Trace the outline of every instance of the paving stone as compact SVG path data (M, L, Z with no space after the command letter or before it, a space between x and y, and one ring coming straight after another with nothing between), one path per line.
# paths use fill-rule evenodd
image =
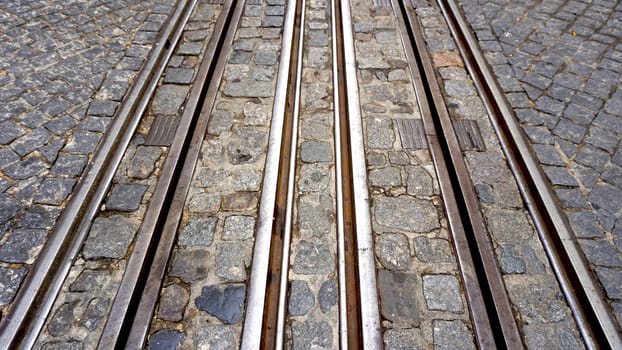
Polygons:
M220 195L216 194L206 193L198 193L191 196L189 202L188 207L191 212L198 213L216 213L219 209L221 200Z
M581 164L599 171L599 172L603 170L610 157L608 153L604 151L589 145L584 145L576 156L575 161Z
M565 166L566 162L562 158L560 152L552 145L541 145L537 144L532 146L533 147L538 157L540 163L550 165L561 166Z
M424 295L428 309L433 310L448 311L456 313L462 313L464 310L461 295L461 288L459 287L459 283L456 277L451 275L423 275L423 289Z
M298 212L298 228L301 236L305 238L316 237L321 238L331 233L334 227L335 216L334 211L334 199L324 194L310 194L299 197Z
M572 177L567 168L559 167L546 166L542 168L553 185L564 186L579 186L579 184L573 175Z
M202 49L203 44L200 42L191 42L189 43L185 43L179 46L176 53L179 55L185 55L196 56L200 54Z
M448 349L447 350L460 348L461 349L475 349L473 337L472 333L467 328L463 322L458 320L451 321L435 320L434 323L434 348L437 349Z
M586 132L586 128L571 121L567 119L561 119L553 131L554 134L564 139L574 143L578 143L581 142Z
M106 285L111 277L110 271L104 270L83 270L73 283L70 284L69 291L72 292L82 292L97 291L101 291L105 290Z
M426 348L426 345L422 335L420 329L416 328L400 329L386 329L383 335L384 348L387 350L422 350Z
M417 232L429 232L439 227L439 222L438 213L431 201L418 199L407 196L400 196L398 197L382 197L375 199L373 203L374 217L379 224L396 229Z
M138 223L134 220L118 215L107 217L99 217L95 219L85 243L82 251L84 258L88 259L99 258L110 258L117 259L121 258L125 255L130 244L138 227Z
M392 322L402 322L410 324L418 324L420 318L419 313L420 307L417 303L415 293L412 292L417 290L416 276L414 274L391 272L384 270L378 270L378 288L380 300L380 310L383 317Z
M526 263L517 251L516 246L512 245L501 245L500 248L501 253L500 254L501 269L504 274L511 274L515 273L520 274L526 272Z
M138 208L147 189L147 185L135 184L115 184L106 202L106 207L108 210L129 211L136 211Z
M164 329L158 331L149 337L149 350L167 350L176 349L182 345L185 339L184 333L174 330Z
M7 305L11 303L19 288L21 283L27 272L27 269L19 267L15 268L9 268L0 266L0 305Z
M271 97L273 89L271 83L265 82L228 82L225 86L224 95L230 97Z
M249 210L257 207L258 201L257 195L254 193L244 192L231 194L223 196L222 201L222 209L227 210Z
M485 212L485 215L489 230L497 241L508 242L519 244L521 238L533 233L533 229L528 219L523 211L507 209L490 209Z
M511 177L512 176L508 169L506 163L501 154L492 151L488 152L470 152L466 153L467 161L470 169L472 173L472 177L482 182L491 183L499 181L500 182Z
M203 279L207 277L209 269L209 254L207 250L196 248L198 249L180 249L176 251L169 273L170 276L178 277L183 281L187 283L194 281Z
M225 111L214 111L211 116L208 126L208 134L217 136L221 134L222 132L230 130L234 120L235 115L233 112Z
M239 346L236 334L230 326L208 326L199 328L199 333L194 340L195 349L225 350L237 348Z
M385 269L393 271L406 271L410 269L410 252L408 238L402 234L389 234L378 235L375 240L375 251L378 259Z
M227 147L227 153L230 159L230 164L251 164L263 159L265 145L268 137L267 133L264 129L257 127L242 127L233 130L231 140Z
M69 195L71 193L76 181L75 179L59 178L45 178L38 190L33 199L35 203L57 205L61 204Z
M118 102L107 100L95 100L89 105L88 114L94 116L112 117L120 103Z
M86 165L88 160L87 156L83 155L63 154L58 157L54 165L50 171L53 174L71 176L79 176L82 172Z
M322 283L318 293L318 302L320 306L321 311L325 314L330 311L333 306L337 305L338 297L338 288L337 283L335 279L331 279Z
M64 140L57 140L52 142L48 145L39 149L39 151L44 158L49 162L54 162L57 158L57 156L59 152L63 147L65 145ZM2 154L0 149L0 159L2 159Z
M305 315L312 309L315 304L315 300L313 294L308 285L306 281L300 280L294 280L290 282L290 290L288 307L288 311L290 315L295 316L301 316Z
M587 202L583 197L582 193L577 189L565 189L561 188L559 189L555 189L555 192L560 200L561 204L564 209L571 208L579 208L584 209L591 208Z
M45 164L40 160L35 158L30 157L22 160L16 163L10 165L3 169L4 173L9 177L14 180L24 180L40 174L44 172L47 168Z
M85 312L81 319L80 323L83 327L92 332L96 330L106 315L110 302L108 299L102 298L93 298L89 303Z
M198 309L204 311L217 318L225 324L237 324L242 318L244 303L246 296L246 287L243 285L227 285L223 290L221 285L212 285L203 287L200 296L196 298L195 303Z
M179 110L184 102L189 90L188 86L166 84L159 87L157 90L151 106L152 112L158 115L177 115Z
M166 84L170 83L173 84L190 84L194 75L194 69L174 68L168 68L163 82Z
M233 189L236 191L259 191L260 189L262 178L262 171L255 169L238 169L233 175Z
M254 63L257 65L275 65L277 62L278 56L277 52L273 51L257 51L255 52Z
M84 345L80 342L75 340L70 340L68 341L54 341L46 343L42 346L42 350L82 350Z
M46 241L47 235L46 230L40 229L17 229L12 232L4 244L0 248L0 261L11 263L25 263L29 264L33 263L40 249Z
M596 238L603 237L602 230L598 227L597 222L597 217L592 213L588 211L580 210L582 211L567 211L566 214L576 236L580 238Z
M127 170L127 176L138 179L146 179L152 174L155 169L156 162L162 154L162 150L158 147L152 146L142 146L138 147L136 151L132 157L130 165Z
M452 257L452 251L448 241L441 239L432 239L424 237L418 237L413 240L415 255L419 261L427 263L446 263L453 262Z
M71 141L65 146L64 151L74 153L85 154L93 152L98 143L100 138L98 134L80 130L73 132Z
M544 324L537 323L533 324L525 325L523 329L526 336L526 346L535 349L555 348L566 349L582 349L584 346L579 338L578 340L569 328L569 326L557 324Z
M217 222L217 219L212 217L191 218L188 223L184 227L181 232L178 239L178 244L184 246L211 246Z
M223 235L223 239L228 240L246 240L252 238L254 234L255 222L255 218L248 216L230 216L225 219Z
M564 298L560 291L552 286L553 280L546 281L541 279L537 281L533 281L533 277L525 275L513 275L506 277L506 283L512 287L508 289L510 299L519 311L523 320L530 323L550 323L563 321L569 315L569 311L565 303Z
M369 183L373 186L382 187L390 187L399 186L402 184L401 175L400 169L396 167L386 167L388 168L375 169L370 171L368 175L368 179Z
M327 190L331 179L331 173L328 167L318 163L312 164L303 164L300 169L300 177L297 183L299 191L306 192L318 192Z
M329 349L333 348L333 330L327 322L321 321L305 320L304 322L294 321L292 328L293 349L297 350L324 349Z
M393 144L395 140L395 136L393 128L393 123L391 119L384 119L374 118L366 120L366 142L367 146L371 149L389 149L393 148Z
M324 244L316 244L303 240L301 240L295 249L295 256L293 266L293 270L295 273L307 275L312 274L327 274L333 272L335 268L335 258L328 245Z
M12 121L7 121L0 123L0 144L6 145L12 142L12 141L25 134L25 130L16 123Z
M591 264L608 267L622 267L622 259L620 259L619 253L613 245L606 240L594 240L580 239L578 241L587 258Z
M0 151L0 169L6 168L9 165L21 159L20 158L15 152L14 152L8 148L1 148Z
M592 205L597 211L607 213L612 215L618 212L620 207L619 199L622 198L622 190L619 189L606 183L598 183L593 189L589 196L589 200Z
M428 197L434 195L434 183L432 177L424 168L420 167L406 167L408 175L407 180L407 193L416 196Z
M467 80L446 80L444 83L444 87L446 92L448 96L458 98L466 98L464 97L475 95L475 90L472 84Z
M0 193L0 222L4 222L10 219L16 215L23 207L19 201L12 197L4 193Z
M268 106L258 104L250 102L246 102L244 106L244 111L243 111L245 119L245 123L248 125L267 125L269 120L270 111Z
M157 314L160 319L172 322L180 322L183 318L184 310L189 300L189 293L182 287L176 284L172 284L162 289L160 300L158 306Z
M234 282L244 282L247 277L247 267L249 266L251 258L250 246L243 243L221 243L217 245L216 268L216 275L229 281Z
M333 152L332 148L329 142L311 141L306 141L301 144L300 156L302 161L307 163L324 162L331 162L333 159Z

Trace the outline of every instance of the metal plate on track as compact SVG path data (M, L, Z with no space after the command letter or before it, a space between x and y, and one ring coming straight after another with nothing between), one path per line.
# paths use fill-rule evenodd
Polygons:
M224 0L208 0L208 3L211 4L224 4Z
M485 144L476 121L474 120L453 120L453 126L461 148L464 151L485 151Z
M380 7L391 8L391 0L374 0L373 2L375 7Z
M248 0L248 4L251 5L260 5L262 4L262 0Z
M427 149L427 143L423 123L421 119L395 119L397 124L400 137L402 144L403 149Z
M156 118L150 128L149 132L145 141L145 145L150 146L169 146L172 144L179 121L179 118L176 116L169 116L161 115Z

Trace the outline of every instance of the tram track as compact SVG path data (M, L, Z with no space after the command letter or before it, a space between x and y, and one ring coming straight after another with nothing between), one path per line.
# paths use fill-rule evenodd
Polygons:
M301 99L305 89L305 49L309 39L305 37L307 1L299 0L287 3L268 145L257 218L254 228L254 246L249 278L229 281L226 288L245 286L244 319L239 336L239 347L245 349L281 349L293 345L292 327L298 320L288 312L295 274L292 261L298 258L294 250L302 243L298 220L301 204L298 184L303 165L300 159L303 141L300 118L306 112ZM351 8L349 1L331 0L330 5L330 61L332 94L329 98L332 117L331 172L328 198L334 198L334 226L318 239L335 244L330 252L335 259L324 275L337 279L337 340L330 346L344 349L382 349L386 314L380 312L378 272L380 268L374 251L374 239L378 238L373 216L379 203L370 195L364 124L362 117ZM456 126L448 111L412 1L393 0L382 4L394 10L408 63L409 76L423 124L424 136L440 189L442 207L458 269L468 314L458 321L472 326L475 345L481 349L497 348L518 349L527 347L517 308L510 299L490 234L456 130ZM211 37L156 187L133 245L126 269L99 340L98 349L144 349L153 333L156 311L178 247L179 232L188 215L184 212L203 147L227 61L246 4L245 0L225 0ZM557 276L588 348L616 348L620 336L602 306L591 304L589 292L572 290L582 278L582 273L567 269L568 256L561 251L563 238L551 238L552 224L543 210L545 200L534 198L534 178L526 178L524 160L515 158L522 148L512 144L514 136L497 122L496 128L512 169L519 180L521 193L533 217ZM478 73L480 62L468 60L467 66L485 100L489 114L497 114L501 108L493 104L494 92L485 92L485 74ZM31 347L54 299L49 295L48 308L39 312L42 320L34 323L32 339L21 340L20 347ZM464 56L469 50L454 18L448 18ZM22 336L27 326L22 325L12 336ZM440 2L447 16L449 11L447 2ZM327 320L335 315L322 311ZM81 245L84 237L72 244Z

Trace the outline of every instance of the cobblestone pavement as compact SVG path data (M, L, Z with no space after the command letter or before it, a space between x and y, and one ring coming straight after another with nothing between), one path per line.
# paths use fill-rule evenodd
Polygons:
M221 5L199 1L185 28L181 41L172 56L146 113L115 175L104 205L93 222L84 245L67 278L38 339L35 348L39 349L63 349L77 346L82 349L92 349L96 347L124 273L129 253L153 192L170 147L149 145L146 141L150 127L157 117L179 117L195 74L199 68L205 49L220 11ZM209 229L209 221L194 225L196 229ZM204 265L184 261L186 269L190 269L193 265L198 269ZM190 256L194 259L204 258L199 251Z
M91 1L11 1L1 0L0 5L0 127L0 287L0 311L4 312L13 299L23 280L82 173L116 109L141 66L172 6L174 0L140 1L133 0Z
M591 267L604 289L618 321L622 321L622 163L622 79L622 4L618 1L522 1L518 3L506 1L483 1L461 0L462 8L499 82L531 142L539 160L556 193Z

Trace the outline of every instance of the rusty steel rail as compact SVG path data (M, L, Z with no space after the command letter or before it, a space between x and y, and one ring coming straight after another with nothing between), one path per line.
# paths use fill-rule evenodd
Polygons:
M159 80L180 38L186 23L198 0L179 0L172 11L128 93L117 110L110 126L97 147L89 166L76 187L68 204L57 221L33 268L29 273L9 310L0 323L0 348L6 349L27 348L32 347L59 292L75 258L79 252L93 219L97 213L110 185L115 171L118 167L156 87Z
M151 202L148 207L119 289L111 307L110 315L106 323L97 349L143 349L158 298L163 277L170 257L183 210L185 200L207 128L211 111L214 105L230 47L243 10L244 1L227 0L224 3L195 80L169 152Z
M423 118L423 122L438 176L445 207L458 258L477 341L480 348L494 348L523 349L523 343L504 284L501 273L472 182L451 120L443 99L442 91L435 77L434 69L422 34L422 30L409 1L393 0L394 10L398 16L416 92Z
M488 66L475 37L455 2L451 0L437 0L476 87L482 98L511 170L517 180L520 192L531 215L561 288L567 299L580 332L589 349L608 348L622 348L622 341L619 327L602 293L589 269L588 264L579 247L574 234L568 223L548 181L538 163L533 151L529 145L513 112Z

